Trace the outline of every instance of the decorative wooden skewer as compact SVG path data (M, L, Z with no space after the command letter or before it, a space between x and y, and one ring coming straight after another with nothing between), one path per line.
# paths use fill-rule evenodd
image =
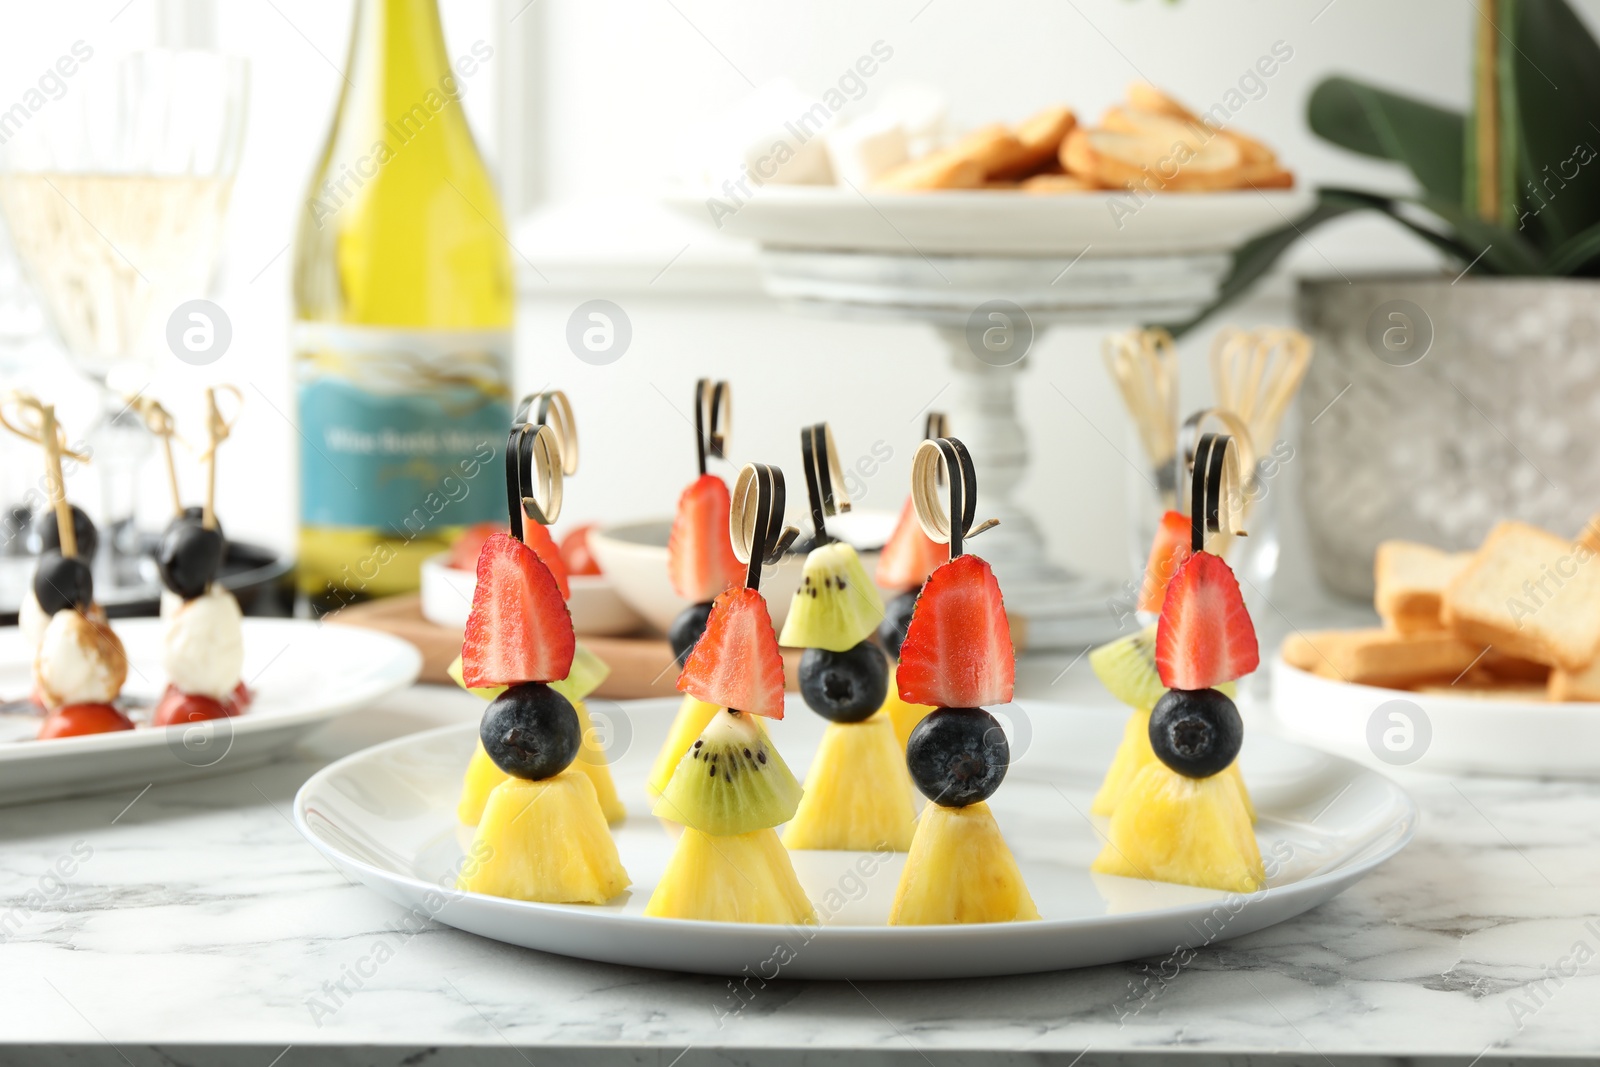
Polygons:
M172 416L155 398L143 394L124 398L127 405L138 412L144 420L147 430L161 441L167 473L174 514L180 517L184 512L174 457L173 438L177 436L175 422Z
M549 390L526 395L519 404L514 420L514 424L548 425L553 429L560 442L563 474L569 476L576 474L579 467L579 443L577 427L569 399L562 390Z
M799 534L797 528L783 525L786 503L785 479L781 468L767 464L751 463L741 468L731 497L730 518L730 538L736 558L747 564L746 588L759 591L762 566L777 563Z
M698 379L695 388L695 424L698 470L701 475L707 474L707 457L726 459L726 445L731 432L731 385L726 381L720 380Z
M89 456L66 447L64 432L56 419L54 406L41 403L35 396L14 390L0 407L0 423L17 436L39 445L44 453L46 492L56 517L61 554L68 558L77 557L78 549L72 509L66 498L62 461L63 455L85 465L90 462ZM16 409L17 421L13 422L6 412L7 406Z
M1312 343L1306 335L1295 329L1270 329L1251 331L1224 329L1213 340L1210 357L1217 404L1235 412L1250 429L1256 449L1268 448L1274 440L1282 420L1298 390L1312 357Z
M1242 486L1238 442L1229 434L1206 433L1198 440L1191 482L1191 546L1194 553L1206 549L1205 539L1207 532L1221 536L1233 534L1243 536L1246 532L1238 525L1244 518L1239 491Z
M851 508L830 426L825 421L801 429L802 455L814 532L814 548L834 541L825 529L825 517L849 512Z
M1228 441L1227 451L1232 460L1228 470L1234 477L1228 487L1229 497L1223 526L1212 530L1215 535L1210 552L1225 557L1231 548L1233 536L1249 536L1243 527L1253 502L1249 494L1255 474L1257 458L1249 428L1237 414L1225 408L1213 407L1198 410L1184 420L1180 432L1181 471L1191 479L1201 479L1207 459L1201 456L1201 443L1208 438L1221 437ZM1225 432L1221 434L1203 432L1208 421L1220 425ZM1192 488L1189 502L1192 519L1193 495Z
M578 441L576 424L568 397L558 389L524 396L516 411L506 450L506 479L509 525L513 537L525 542L524 518L548 527L558 520L564 496L564 476L577 473L578 465Z
M1178 474L1175 470L1178 390L1178 361L1173 337L1163 328L1132 330L1106 337L1103 346L1103 356L1135 425L1156 478L1156 485L1164 506L1169 509L1175 506Z
M925 419L923 440L932 440L950 436L948 418L945 413L929 411ZM937 474L938 484L942 487L945 483L945 472L943 466L939 466Z
M964 542L999 524L999 520L991 518L974 527L977 491L976 472L970 453L962 442L954 438L945 437L922 442L914 456L912 478L912 499L919 523L929 538L937 543L948 543L952 561L964 553ZM948 511L940 502L938 490L941 484L941 469L948 484Z
M242 394L235 386L225 385L218 387L207 387L205 392L207 448L201 458L206 467L207 482L202 514L202 526L207 529L216 529L215 499L216 483L216 458L219 445L230 436L234 424L237 420L237 408L233 420L224 418L217 404L216 395L220 392L232 395L236 403L242 405Z

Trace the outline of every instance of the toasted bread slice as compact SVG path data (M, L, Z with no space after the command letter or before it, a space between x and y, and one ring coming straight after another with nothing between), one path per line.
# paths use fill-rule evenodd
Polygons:
M1409 541L1389 540L1379 544L1375 558L1375 607L1389 629L1402 633L1445 629L1441 614L1444 589L1472 557L1471 553L1446 552L1429 545Z
M1023 150L988 174L991 180L1022 179L1052 166L1057 160L1062 141L1076 125L1076 115L1069 107L1057 106L1048 108L1032 116L1017 127L1012 135Z
M1577 537L1577 541L1594 552L1600 553L1600 513L1593 516L1587 521Z
M1172 97L1149 83L1140 81L1132 83L1127 87L1127 96L1129 104L1133 109L1150 113L1164 115L1188 122L1200 122L1199 117L1194 112Z
M886 191L928 191L948 189L966 189L982 187L985 180L985 172L982 166L973 160L956 157L944 152L935 152L916 160L909 161L886 172L875 182L873 188Z
M1351 683L1397 688L1404 688L1435 681L1451 682L1473 665L1483 652L1482 646L1473 646L1444 631L1404 635L1381 629L1325 631L1294 635L1285 641L1282 655L1290 664L1323 676Z
M1048 159L1039 160L1036 154L1003 124L992 124L969 133L942 151L947 155L976 163L983 169L985 180L1005 180L1042 166Z
M1592 549L1522 522L1506 521L1496 526L1474 557L1447 585L1443 598L1443 617L1447 625L1465 641L1491 645L1498 651L1573 671L1582 670L1600 655L1600 562Z
M1574 672L1559 667L1550 671L1547 688L1550 699L1554 701L1600 701L1600 658L1585 667Z
M1547 682L1552 670L1549 665L1507 654L1491 647L1477 664L1497 683L1529 683L1542 685Z
M1060 158L1068 173L1088 178L1108 188L1130 188L1177 192L1193 192L1236 188L1247 171L1236 143L1218 136L1197 149L1185 141L1176 142L1109 130L1076 128L1064 140Z

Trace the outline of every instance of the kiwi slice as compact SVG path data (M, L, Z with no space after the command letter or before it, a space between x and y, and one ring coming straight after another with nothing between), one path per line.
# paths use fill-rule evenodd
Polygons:
M575 703L584 699L604 682L611 672L610 665L579 642L575 645L575 656L567 677L561 681L550 683L551 688L565 696L569 701ZM447 669L448 676L459 686L465 688L462 657L458 655ZM504 691L506 686L469 689L483 699L492 701Z
M1155 661L1155 649L1157 624L1152 624L1141 630L1091 650L1088 658L1093 671L1108 691L1122 703L1142 711L1149 711L1168 690L1162 685ZM1231 681L1215 688L1231 697L1236 694L1236 686Z
M836 542L813 549L807 556L801 584L792 601L779 642L783 646L845 652L873 634L884 617L885 609L881 594L867 573L855 549L847 543Z
M652 811L656 816L683 824L710 835L723 836L745 834L783 824L795 814L803 790L769 740L757 717L737 711L719 710L679 763Z

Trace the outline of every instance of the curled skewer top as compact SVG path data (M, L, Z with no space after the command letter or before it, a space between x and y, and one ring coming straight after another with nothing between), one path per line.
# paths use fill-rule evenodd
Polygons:
M66 499L62 462L63 456L82 463L89 463L89 456L67 447L65 433L56 420L54 406L41 403L35 396L20 392L11 392L0 405L0 424L13 433L40 446L44 454L47 495L55 513L62 556L69 558L77 556L78 548L72 510Z
M549 424L536 425L524 423L513 427L509 435L506 453L506 480L509 522L512 536L525 541L524 516L542 525L552 525L559 517L564 491L562 446L558 432Z
M579 443L577 427L569 399L562 390L550 390L526 395L518 405L513 421L514 425L550 426L559 442L563 474L569 476L577 474L579 463Z
M810 508L814 529L814 545L819 546L832 540L825 529L825 517L849 512L851 508L831 430L827 422L821 422L801 429L801 446Z
M698 470L701 475L707 473L707 457L726 458L727 437L731 434L731 386L727 381L698 379L695 388L695 423Z
M989 519L974 527L977 491L976 471L970 454L965 445L957 438L944 437L922 442L914 456L912 478L912 499L919 523L929 538L937 543L948 543L950 547L949 559L955 559L964 552L964 542L997 525L999 520ZM940 500L941 473L948 484L948 511Z
M781 468L767 464L751 463L741 468L731 497L730 536L735 556L747 565L746 587L758 590L762 565L776 563L798 535L796 528L783 525L786 502L785 480Z
M1196 553L1205 548L1206 533L1245 536L1245 531L1241 527L1244 509L1240 448L1236 439L1226 434L1206 433L1200 439L1196 449L1193 469L1191 495L1191 547Z

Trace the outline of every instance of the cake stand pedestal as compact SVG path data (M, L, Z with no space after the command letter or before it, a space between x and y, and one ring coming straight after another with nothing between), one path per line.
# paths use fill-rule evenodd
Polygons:
M999 256L803 250L764 246L759 257L766 289L795 310L829 317L920 322L932 326L946 349L951 380L929 403L949 413L954 433L969 445L978 469L979 518L998 518L1001 525L983 535L980 550L1002 581L1009 613L1022 622L1019 645L1029 649L1075 648L1115 637L1126 624L1119 606L1126 593L1120 583L1086 578L1048 560L1039 524L1014 497L1031 461L1027 435L1016 408L1017 381L1042 330L1053 324L1120 328L1188 318L1213 298L1231 260L1225 252L1148 256ZM1016 333L998 352L985 346L981 335L992 324Z

